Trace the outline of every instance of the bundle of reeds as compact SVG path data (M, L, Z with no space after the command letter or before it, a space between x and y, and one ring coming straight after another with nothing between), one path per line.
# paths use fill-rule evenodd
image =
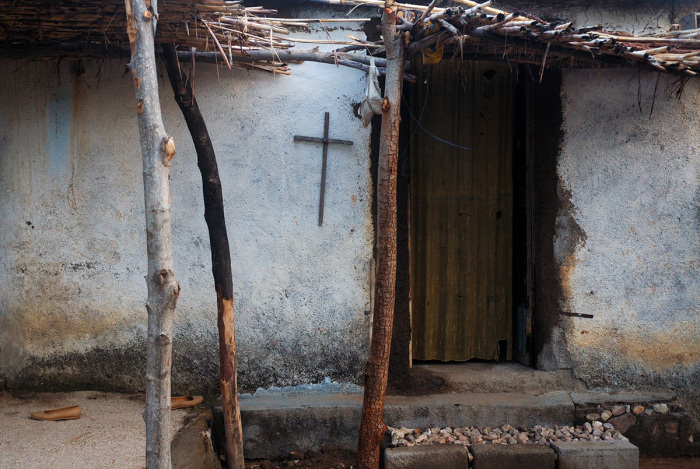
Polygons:
M283 60L274 58L274 53L293 47L295 43L374 46L355 40L334 43L330 40L291 39L289 27L308 28L311 23L329 23L339 21L368 21L368 18L332 19L286 19L273 17L278 11L260 6L246 7L238 0L161 0L158 4L157 42L173 43L182 50L203 52L218 52L218 59L229 68L233 66L287 74L289 70ZM105 53L128 49L125 20L125 5L123 0L101 0L86 2L74 0L37 0L30 2L18 2L14 0L0 0L0 49L5 51L5 56L21 57L24 50L27 56L41 57L42 51L48 51L46 56L88 54L97 55L101 49ZM250 60L252 51L273 51L271 60ZM367 66L352 62L340 64L363 68Z

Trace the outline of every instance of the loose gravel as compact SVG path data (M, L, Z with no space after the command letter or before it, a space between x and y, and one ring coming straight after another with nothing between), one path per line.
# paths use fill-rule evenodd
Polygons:
M549 445L553 442L562 441L585 441L618 440L629 441L626 437L613 428L611 424L598 421L592 421L580 426L544 426L524 427L516 428L508 424L497 427L451 427L441 428L437 427L424 429L394 428L389 427L392 439L391 444L396 447L402 446L409 447L418 445L441 444L460 444L466 446L488 444L536 444Z

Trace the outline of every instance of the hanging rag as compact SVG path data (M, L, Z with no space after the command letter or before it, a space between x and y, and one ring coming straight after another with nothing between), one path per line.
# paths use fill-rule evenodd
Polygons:
M423 64L435 64L439 63L442 59L444 52L444 42L437 44L425 48L422 50L423 60Z
M381 114L381 108L382 100L380 87L378 79L378 70L375 65L374 58L370 58L370 63L367 82L367 87L364 99L360 106L359 112L362 119L363 126L366 127L369 125L374 114Z
M444 42L439 42L422 50L423 62L425 64L435 64L441 62L444 52ZM440 26L438 22L430 22L425 25L419 36L421 38L436 34L440 31Z

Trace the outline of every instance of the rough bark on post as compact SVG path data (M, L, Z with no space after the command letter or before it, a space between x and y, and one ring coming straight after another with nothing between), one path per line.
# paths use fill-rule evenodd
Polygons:
M387 56L385 91L382 107L382 122L380 140L377 189L376 284L374 314L369 356L364 375L365 386L357 457L358 469L375 469L379 467L380 453L380 444L386 430L383 417L390 353L395 297L397 236L396 228L397 218L397 206L396 197L401 93L404 69L404 45L401 35L397 36L396 25L396 6L393 0L386 0L382 19L382 30Z
M130 65L136 92L136 108L142 153L148 262L148 273L146 278L148 290L147 308L148 314L146 388L146 461L148 469L169 469L171 465L170 445L171 441L171 363L173 316L180 290L173 271L172 244L169 191L169 166L175 152L174 140L166 135L162 121L158 90L154 44L157 13L157 0L125 0L128 33L132 55Z
M182 112L193 140L202 180L206 222L208 227L212 260L212 268L217 299L220 363L220 386L222 397L226 442L227 462L229 469L244 469L242 430L237 394L236 349L234 328L233 283L230 253L225 220L222 187L213 146L204 120L200 112L190 84L183 79L176 52L173 44L163 44L162 48L169 80L175 95L175 99Z

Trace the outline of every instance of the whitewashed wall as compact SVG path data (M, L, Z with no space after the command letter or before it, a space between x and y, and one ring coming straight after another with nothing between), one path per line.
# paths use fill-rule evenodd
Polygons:
M146 264L141 169L132 85L120 60L88 65L81 76L70 75L68 64L3 62L0 66L0 371L11 385L52 387L91 386L131 389L142 388ZM241 382L244 388L314 382L326 377L357 382L366 357L369 303L368 270L372 245L369 133L352 114L353 104L361 101L366 80L360 71L310 63L292 66L292 77L197 66L196 94L212 135L222 175L233 262ZM679 101L668 93L668 77L661 77L652 118L648 117L657 75L627 70L565 72L562 87L562 126L563 136L556 171L558 201L543 201L560 206L553 237L547 243L556 264L559 310L593 314L593 319L559 318L551 330L536 331L547 338L537 362L544 368L571 368L586 386L671 387L696 396L700 375L699 324L700 182L700 89L693 81ZM177 389L214 389L217 375L216 315L199 176L191 141L165 81L161 96L167 130L175 137L178 152L173 163L171 185L176 272L183 289L175 321L174 377ZM603 23L607 29L651 33L666 29L678 11L667 2L545 2L515 2L515 6L545 17L575 18L580 25ZM330 148L324 227L316 226L322 150L318 145L292 142L294 134L321 135L324 111L330 112L331 137L354 140L355 146ZM338 41L363 32L334 26L330 34ZM299 16L326 16L328 12L309 9ZM324 37L318 29L306 37ZM684 9L689 2L673 2Z
M68 64L4 62L0 66L0 332L0 372L11 386L141 388L146 317L146 259L141 168L133 84L124 73L124 61L113 60L102 64L88 63L82 75L71 74ZM327 376L340 381L356 381L364 364L368 335L368 273L373 235L370 210L369 133L353 115L353 105L364 98L364 72L322 64L291 65L293 76L283 76L197 64L195 92L215 146L222 179L233 264L240 381L244 388L320 381ZM174 373L175 389L215 389L218 369L216 313L207 229L203 217L201 181L190 136L164 76L160 91L166 130L175 138L177 153L170 173L175 267L182 291L175 318ZM354 141L354 146L331 146L329 151L324 226L317 226L322 146L292 141L295 134L322 136L325 111L330 112L330 136ZM353 24L335 24L331 35L339 42L349 33L362 37ZM312 34L294 33L300 37L325 37L316 29Z
M700 377L700 132L700 87L696 81L689 82L680 100L673 96L675 78L644 71L638 79L635 71L565 72L562 89L564 139L558 165L561 193L569 195L570 209L559 213L557 237L554 244L555 257L559 263L563 294L562 310L594 315L593 319L568 318L562 321L561 337L563 349L556 354L559 361L573 367L575 374L590 386L669 387L698 393L697 384ZM572 249L570 232L578 233ZM658 77L659 81L655 102L653 97Z

